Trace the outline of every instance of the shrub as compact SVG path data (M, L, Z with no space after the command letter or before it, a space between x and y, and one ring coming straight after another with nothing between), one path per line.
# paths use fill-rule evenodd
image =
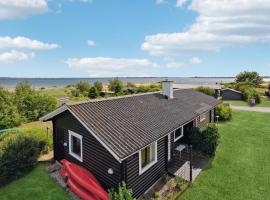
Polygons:
M235 82L237 83L242 82L248 82L256 86L260 85L263 81L262 77L260 77L260 75L256 72L252 71L254 72L245 71L240 73L236 76Z
M97 98L99 93L98 92L97 88L93 86L93 87L90 88L88 96L89 96L89 98L93 99Z
M15 94L15 100L19 114L27 121L32 121L36 120L45 114L55 109L57 105L57 102L55 98L51 96L39 93L39 92L32 89L28 82L24 82L17 84Z
M14 103L14 98L12 94L0 87L0 129L3 129L15 127L20 125L22 121L22 120L19 114L16 106Z
M118 192L116 192L112 189L113 190L109 190L109 199L112 200L133 200L134 198L132 196L132 190L127 188L126 184L123 182L120 186L119 184Z
M256 91L255 88L250 87L252 88L247 88L243 91L244 97L244 98L247 102L251 104L251 99L255 99L255 104L259 104L261 102L261 98L259 92Z
M109 90L114 92L116 93L120 93L118 92L122 91L123 87L123 82L117 78L113 78L115 79L111 79L109 82Z
M243 92L247 89L255 86L251 83L247 82L238 82L237 84L236 82L234 89L239 91Z
M157 199L160 197L160 193L159 192L155 192L154 194L154 198Z
M232 110L229 104L219 104L216 108L216 115L219 116L219 120L223 121L230 120L232 117Z
M88 93L88 92L90 88L90 84L89 83L84 81L81 81L75 85L76 89L78 89L80 93Z
M219 137L219 135L217 126L213 123L209 123L206 128L202 130L194 129L194 130L191 135L191 142L194 148L195 149L201 152L203 155L208 156L214 156L215 154L216 149L218 145L220 135Z
M103 86L102 82L98 81L95 81L94 84L95 89L96 88L98 93L99 93L103 90Z
M202 86L198 87L197 86L196 91L198 91L208 95L213 96L215 95L215 90L213 88Z
M5 137L0 143L0 185L4 185L12 180L16 179L29 171L34 167L37 162L38 157L40 152L40 147L38 141L33 138L28 136L18 135L13 134L8 137Z

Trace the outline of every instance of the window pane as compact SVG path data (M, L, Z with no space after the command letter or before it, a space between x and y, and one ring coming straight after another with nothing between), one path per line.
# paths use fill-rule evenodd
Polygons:
M176 130L175 133L175 139L181 136L182 136L182 128L180 128Z
M76 138L77 137L72 136L72 152L78 155L79 156L81 156L81 146L80 139Z
M151 144L151 145L147 147L142 150L141 151L141 168L145 167L146 166L151 163L151 162L155 160L155 143Z

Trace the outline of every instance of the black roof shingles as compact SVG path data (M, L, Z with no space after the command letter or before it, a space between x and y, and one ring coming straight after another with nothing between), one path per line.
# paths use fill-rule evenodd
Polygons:
M188 88L187 90L174 90L174 99L167 99L162 95L158 93L153 93L141 95L137 95L126 97L107 100L95 101L91 101L84 103L72 105L68 105L68 107L73 113L78 118L111 150L112 150L121 160L151 143L165 136L185 123L193 119L198 115L216 106L220 102L214 98Z

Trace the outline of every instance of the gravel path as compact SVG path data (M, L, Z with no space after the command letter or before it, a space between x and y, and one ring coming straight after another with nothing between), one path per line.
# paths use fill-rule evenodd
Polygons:
M270 113L270 108L262 107L255 107L241 106L232 106L231 105L232 109L238 110L249 111L261 112L265 112Z

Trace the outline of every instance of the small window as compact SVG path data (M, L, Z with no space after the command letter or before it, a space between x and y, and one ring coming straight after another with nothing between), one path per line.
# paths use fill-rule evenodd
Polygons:
M206 120L207 116L207 113L204 113L199 116L200 122L204 122L202 121Z
M69 154L73 156L75 158L82 162L82 136L72 131L69 131Z
M174 135L174 141L176 141L181 138L183 137L183 126L175 130Z
M141 150L140 149L139 156L139 173L141 174L151 167L152 166L157 162L157 142L155 142L150 145Z

